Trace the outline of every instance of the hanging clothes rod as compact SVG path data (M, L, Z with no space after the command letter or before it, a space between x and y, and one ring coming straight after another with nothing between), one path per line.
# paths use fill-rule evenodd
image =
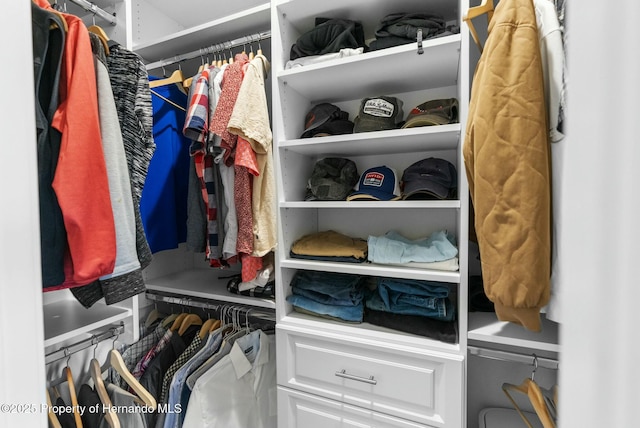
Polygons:
M188 53L177 55L173 58L163 59L159 61L153 62L146 65L147 70L157 69L165 66L200 57L218 52L223 52L239 46L262 41L262 40L271 38L271 30L248 35L232 40L221 43L213 44Z
M559 368L559 364L558 360L550 358L537 356L534 354L525 354L477 347L473 346L468 346L468 350L471 355L473 355L484 358L502 361L523 363L528 365L540 367L556 370Z
M117 22L115 15L109 13L97 6L97 5L86 0L69 0L73 3L79 6L85 10L85 11L90 12L100 17L110 23L110 24L116 26Z
M49 353L45 355L45 361L47 365L66 358L73 354L81 351L98 344L98 343L115 337L116 338L124 332L124 324L123 324L113 327L106 331L70 345L68 345Z
M238 303L219 301L212 301L196 298L179 296L181 297L167 295L147 290L146 294L146 298L153 301L192 307L215 311L219 311L225 307L242 311L248 316L272 322L276 322L275 315L275 311L271 309L267 309Z

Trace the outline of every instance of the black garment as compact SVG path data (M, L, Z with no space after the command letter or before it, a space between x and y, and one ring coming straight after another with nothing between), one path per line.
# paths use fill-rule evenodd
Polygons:
M81 417L83 428L99 428L104 418L104 414L102 411L102 405L98 393L93 388L86 384L83 384L78 391L78 405L85 406L86 410ZM89 409L98 409L98 412L90 412Z
M140 379L141 385L158 401L162 391L162 386L164 374L189 345L195 336L199 332L200 326L192 326L181 336L175 331L166 347L157 355L153 359L144 372ZM155 426L157 414L150 412L146 414L147 425L151 427Z
M63 268L64 252L68 242L61 209L52 186L60 150L61 134L51 126L52 120L59 103L59 86L61 63L66 34L61 19L53 13L43 9L31 2L33 43L36 122L40 219L41 261L43 288L62 284L65 278Z
M428 39L439 35L445 32L445 21L442 16L422 13L395 13L385 16L376 30L375 35L377 39L370 43L370 50L377 50L389 47L415 42L417 41L418 30L422 30L422 39Z
M351 48L366 47L364 40L364 31L361 23L354 21L343 19L316 18L315 27L311 30L301 35L296 42L291 48L290 55L290 59L293 60L306 56L319 55L337 52L344 48Z
M457 326L455 321L442 321L426 317L414 315L408 315L372 310L365 307L364 317L363 321L372 324L431 338L448 343L457 343L458 339L457 330Z
M58 420L63 428L76 428L75 418L72 413L64 412L62 413L56 413ZM66 407L66 404L62 398L59 396L55 403L55 408L53 409L58 409Z

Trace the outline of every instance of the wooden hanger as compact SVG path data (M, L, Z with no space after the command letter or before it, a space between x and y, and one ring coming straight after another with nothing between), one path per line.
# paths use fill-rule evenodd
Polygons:
M186 313L180 313L182 314L178 314L178 315L173 322L173 323L170 328L171 331L177 331L180 327L181 324L184 319L188 314Z
M98 36L104 48L106 56L110 54L108 43L110 39L102 28L94 24L89 27L88 26L88 31Z
M113 410L111 401L102 378L102 371L99 363L96 358L93 358L90 363L90 374L94 384L94 388L98 395L103 406L103 409L106 409L104 416L110 428L120 428L120 423L116 413Z
M197 315L195 314L188 314L183 320L178 330L178 334L181 336L186 332L188 328L194 325L202 325L203 323L202 319Z
M49 383L49 387L54 389L57 393L56 387L61 384L66 382L68 389L72 407L73 414L76 425L77 428L82 428L82 422L81 417L78 411L78 403L77 396L75 388L75 384L69 364L70 354L69 356L68 351L65 347L65 353L67 356L67 365L63 368L61 377Z
M493 0L482 0L481 5L469 8L463 19L467 24L471 33L472 38L478 47L481 53L483 52L483 48L475 28L471 20L475 18L484 14L487 14L487 24L489 24L493 16L494 12L494 4Z
M221 321L217 319L208 318L204 323L203 323L199 333L199 337L204 340L206 336L214 331L221 325Z
M153 80L149 82L149 87L152 88L174 84L180 84L181 87L185 79L181 69L177 69L168 77L163 79Z
M50 427L55 428L62 428L61 424L57 416L53 411L53 407L50 395L48 389L46 391L46 398L48 409L48 419Z
M520 385L516 385L508 383L503 383L502 387L503 391L511 402L518 413L526 424L528 428L533 428L531 424L519 407L513 397L511 396L510 391L514 391L524 394L528 398L534 409L544 428L556 428L556 424L550 412L540 387L534 380L534 376L538 364L536 356L534 354L534 368L530 378L526 378Z
M52 7L47 9L45 9L57 16L58 16L62 24L63 28L63 29L67 34L68 30L68 24L64 16L64 14L57 10Z
M140 383L131 373L127 367L120 353L115 349L111 349L108 354L106 363L100 368L101 374L107 371L109 368L113 368L130 387L146 406L155 410L157 406L157 403L155 399Z
M164 313L163 315L157 308L157 304L152 311L148 314L144 324L146 328L149 328L154 323L158 320L164 317Z
M162 320L161 325L165 328L169 328L173 323L178 316L180 314L178 314L173 313L169 315Z

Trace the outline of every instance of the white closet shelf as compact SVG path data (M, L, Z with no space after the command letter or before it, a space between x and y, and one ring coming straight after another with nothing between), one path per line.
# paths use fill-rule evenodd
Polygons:
M280 203L280 208L311 209L387 209L413 209L418 208L427 209L459 209L461 205L459 200L426 200L424 201L312 201L286 202Z
M458 353L461 349L458 343L447 343L434 339L384 327L368 323L350 323L322 318L292 311L279 321L287 325L287 328L295 327L322 331L321 335L326 338L336 335L343 337L345 335L354 337L359 341L367 341L376 346L393 346L397 350L399 346L407 346L409 352L415 352L416 348Z
M458 77L459 53L461 42L460 34L447 36L423 41L424 54L418 56L416 43L412 43L357 55L291 69L278 73L278 79L283 86L283 90L292 89L307 99L316 101L329 100L333 102L362 98L369 91L376 91L367 95L393 94L451 86L456 85ZM393 79L398 75L398 67L403 67L402 80ZM367 82L371 82L374 88L367 88ZM405 68L403 64L416 64ZM418 57L419 64L415 63Z
M280 263L280 268L302 269L306 270L323 271L361 275L411 279L433 281L449 283L460 283L460 272L443 271L423 269L403 267L370 263L343 263L320 261L291 259L286 257Z
M152 42L134 44L132 49L148 63L170 58L201 47L206 48L217 43L221 43L247 35L270 29L270 3L267 2L240 12L232 14L156 39Z
M286 150L305 155L326 156L330 155L345 156L357 156L374 151L379 154L391 154L421 152L440 150L456 150L460 140L461 124L447 124L449 125L429 126L403 129L356 133L343 135L287 140L279 142L278 146L280 150Z
M75 300L69 299L67 300L61 300L47 304L43 306L44 314L44 329L45 341L44 346L46 347L60 343L96 329L124 320L132 315L132 310L125 308L111 305L109 306L101 302L96 303L88 309Z
M546 319L542 313L542 331L537 333L527 330L520 326L512 323L497 320L495 313L469 312L469 318L468 339L488 343L521 347L536 350L541 350L559 353L560 351L558 328L558 324Z
M200 298L222 302L241 304L271 309L275 309L275 301L273 300L237 295L229 292L226 287L229 278L218 278L231 275L237 272L209 269L194 269L179 272L152 279L148 279L146 284L147 289L174 294L180 295L187 299L190 297Z

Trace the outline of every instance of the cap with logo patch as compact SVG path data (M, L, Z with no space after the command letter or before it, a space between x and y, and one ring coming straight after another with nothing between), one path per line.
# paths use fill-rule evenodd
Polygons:
M386 130L393 129L397 129L399 122L401 122L403 114L402 109L402 101L397 98L388 96L380 96L362 99L359 112L354 121L354 133Z
M386 166L377 166L366 170L361 176L356 190L347 197L347 201L362 200L372 200L387 201L400 199L401 194L396 173L394 169Z

